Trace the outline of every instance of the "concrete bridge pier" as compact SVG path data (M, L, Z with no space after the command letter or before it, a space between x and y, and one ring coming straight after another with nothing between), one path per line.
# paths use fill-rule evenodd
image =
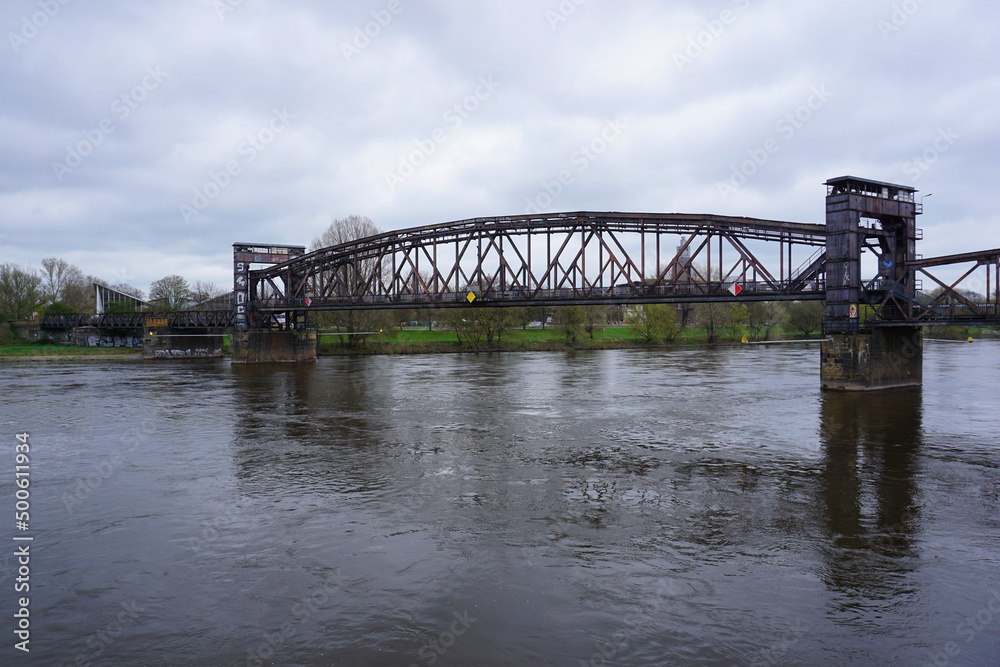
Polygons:
M254 330L233 331L231 340L232 346L232 363L304 362L315 361L317 354L315 330Z
M909 326L877 327L867 332L830 334L822 344L821 355L821 387L826 390L864 391L898 387L920 386L922 382L922 332L919 327Z
M185 329L178 332L165 327L146 331L143 340L144 359L171 359L214 358L223 356L223 335L219 333L212 333L207 329Z

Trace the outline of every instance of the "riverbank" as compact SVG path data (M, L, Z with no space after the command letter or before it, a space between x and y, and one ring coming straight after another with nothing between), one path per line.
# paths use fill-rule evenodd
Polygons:
M0 361L64 361L69 360L96 361L119 360L143 360L142 348L115 348L28 344L0 345Z
M630 328L623 326L596 327L592 336L584 332L571 342L561 328L539 328L510 330L497 342L458 340L454 331L406 328L392 335L373 336L361 343L352 345L336 334L320 333L317 349L319 356L331 356L361 354L399 355L488 351L539 351L629 349L664 349L690 347L702 347L710 345L707 334L703 328L690 327L683 329L673 341L649 343L640 339ZM719 335L714 345L738 345L742 342L727 335ZM782 340L788 338L803 339L801 333L787 335L773 332L769 340Z
M700 327L688 327L682 330L673 341L650 343L641 340L628 326L609 326L595 328L593 337L583 332L575 341L569 341L561 327L547 328L516 329L506 332L499 343L459 341L453 330L429 330L425 328L405 328L392 335L381 334L369 337L363 343L351 345L335 334L319 333L317 349L318 356L360 355L394 355L448 353L484 351L538 351L628 349L662 349L716 346L737 346L742 344L742 335L734 339L728 331L718 330L715 342L710 343L706 331ZM964 341L970 336L974 338L997 338L998 331L991 329L967 329L963 327L934 328L933 339ZM823 337L818 331L806 336L799 332L773 328L767 337L758 340L748 337L749 343L780 342L819 342Z
M318 334L317 356L363 355L394 355L452 353L490 351L545 351L623 349L662 349L738 345L743 343L726 334L718 335L716 342L710 344L705 330L698 327L685 327L673 341L650 343L640 340L627 326L595 327L593 338L584 331L575 341L569 341L561 328L518 329L505 332L499 343L459 341L454 331L419 328L405 328L392 334L380 334L369 337L363 343L352 345L343 343L339 335L326 333ZM28 344L0 345L0 361L109 361L143 360L142 348L115 348ZM998 337L997 330L981 329L966 330L955 327L934 330L927 338L965 341L970 334L974 339ZM816 331L807 338L799 332L786 332L775 328L765 341L749 342L819 342L821 337ZM224 355L230 354L229 335L224 337Z

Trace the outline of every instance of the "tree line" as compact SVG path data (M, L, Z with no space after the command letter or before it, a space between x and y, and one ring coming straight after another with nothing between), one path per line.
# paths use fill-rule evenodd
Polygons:
M61 258L51 257L42 260L42 270L10 263L0 265L0 320L30 320L34 314L67 314L71 313L92 314L96 311L96 298L93 284L98 283L148 303L156 310L180 310L221 295L227 292L212 282L195 281L193 285L180 275L169 275L152 283L148 299L143 290L124 282L112 282L84 273L80 268ZM107 305L106 312L134 310L134 305L123 302L114 302Z
M381 334L395 335L405 322L418 321L430 327L454 332L459 344L471 347L499 347L513 331L535 325L560 331L570 345L592 340L600 329L609 326L627 326L637 341L649 344L673 342L687 326L703 329L708 343L767 340L778 330L807 337L821 330L824 308L821 301L802 302L700 303L683 310L670 304L651 303L628 306L615 305L508 307L471 307L421 310L350 310L326 312L317 314L317 326L326 333L340 333L340 344L346 347L361 348L372 337Z

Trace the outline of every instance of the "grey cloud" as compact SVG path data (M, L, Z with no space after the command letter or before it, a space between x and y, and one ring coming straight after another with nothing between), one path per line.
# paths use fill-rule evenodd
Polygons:
M38 264L43 256L65 255L93 275L126 270L140 288L178 267L190 278L225 282L228 249L235 239L308 244L331 218L362 212L387 229L470 216L519 213L564 169L574 169L571 156L613 118L626 118L629 128L554 197L552 210L678 210L818 221L822 215L823 180L846 173L911 184L934 195L924 219L924 255L996 245L996 157L1000 143L994 118L997 14L986 1L920 4L918 12L898 16L893 2L789 3L761 0L698 2L406 2L389 12L389 1L351 3L243 1L220 16L213 1L67 3L15 51L10 40L39 9L38 2L15 0L0 7L0 84L6 92L0 112L0 261ZM772 138L781 144L736 193L723 200L717 187ZM393 190L385 178L440 128L446 133L411 176ZM493 76L503 84L456 125L444 115L473 92L482 76ZM790 135L778 123L804 103L815 85L835 93ZM296 117L250 157L243 142L266 129L275 109L286 109ZM96 135L104 120L113 126L61 180L53 166ZM911 162L932 148L938 131L949 128L961 136L918 174ZM188 222L180 208L214 183L219 192ZM132 99L152 67L170 74ZM219 176L234 160L239 172Z

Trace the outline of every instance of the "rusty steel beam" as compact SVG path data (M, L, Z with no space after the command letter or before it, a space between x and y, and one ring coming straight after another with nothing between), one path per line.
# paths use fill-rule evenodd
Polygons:
M676 234L704 234L710 231L733 233L743 238L773 241L785 240L808 245L824 245L826 241L825 225L776 221L744 217L689 214L612 213L579 212L534 215L476 218L387 232L307 253L287 262L254 272L262 277L266 275L277 275L288 263L313 262L347 253L369 252L374 249L397 247L406 242L417 243L431 241L438 243L480 238L481 233L494 230L509 236L539 232L567 232L587 224L599 224L608 231L634 232L648 231Z
M735 281L744 291L739 300L787 300L823 298L825 288L818 264L808 276L797 275L794 286L783 268L772 269L747 246L747 240L779 243L782 264L795 244L824 248L827 236L822 225L709 215L612 213L567 213L546 215L480 218L383 233L305 254L288 262L250 273L252 307L263 313L372 308L454 307L469 305L465 298L470 291L481 304L504 306L547 303L568 305L584 298L589 303L622 303L638 298L648 301L687 303L707 299L737 299L727 291ZM665 268L658 261L654 273L646 273L647 235L659 259L663 233L687 239ZM628 249L627 234L639 253Z
M904 262L905 267L916 269L965 263L974 261L983 264L990 262L996 263L1000 257L1000 249L992 249L920 259Z
M234 323L234 314L232 310L218 310L216 311L188 311L121 313L106 313L95 315L72 314L68 315L46 315L40 324L40 328L50 330L64 329L88 326L103 329L140 329L150 326L167 326L180 329L197 328L231 328Z
M924 326L973 325L994 326L1000 324L1000 306L997 302L997 289L1000 285L1000 248L918 259L905 262L904 267L928 278L941 289L941 293L928 304L902 298L897 292L902 277L884 287L885 297L875 306L876 314L873 326L889 326L902 323ZM981 284L985 286L985 303L977 303L958 290L980 271L985 272L985 277ZM927 269L963 265L972 264L956 279L948 282L934 275Z

